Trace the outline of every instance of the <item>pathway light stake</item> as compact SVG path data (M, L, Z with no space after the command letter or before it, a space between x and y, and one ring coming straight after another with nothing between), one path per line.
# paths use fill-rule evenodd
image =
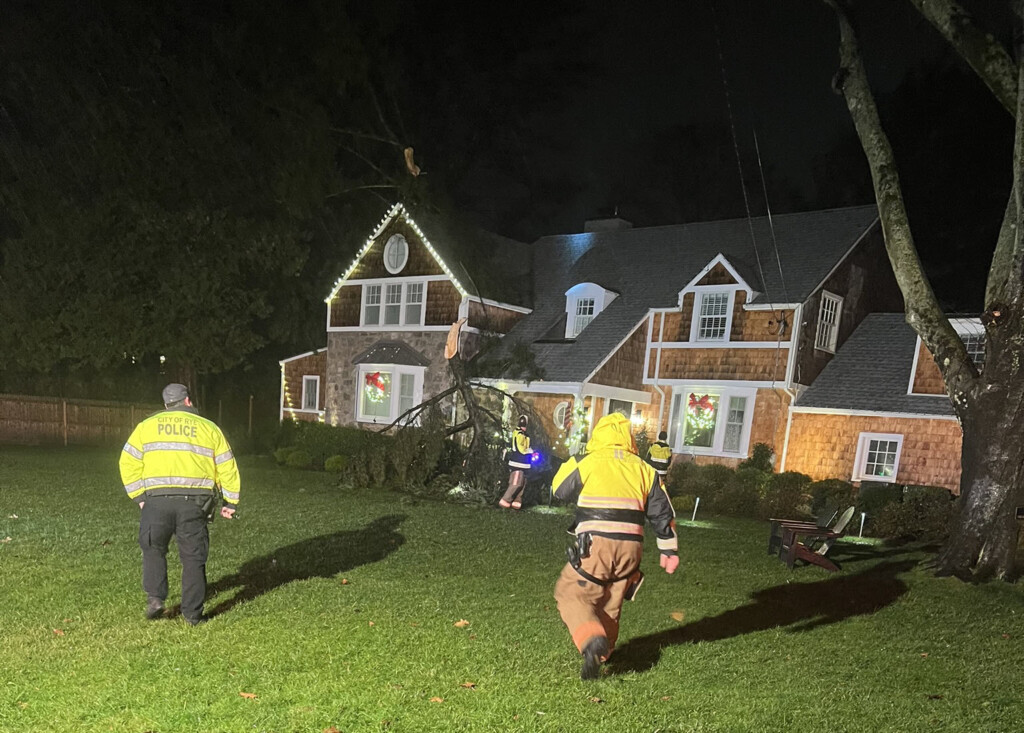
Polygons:
M866 517L866 512L861 512L861 517L860 530L859 537L863 538L863 530Z
M697 512L697 508L699 507L700 497L697 497L696 500L691 521L695 521L696 514Z

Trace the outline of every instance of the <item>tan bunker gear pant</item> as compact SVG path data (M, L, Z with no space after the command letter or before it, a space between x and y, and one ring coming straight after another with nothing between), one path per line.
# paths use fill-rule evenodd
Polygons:
M643 549L642 542L612 539L594 535L589 556L582 560L581 569L602 581L615 580L610 584L600 585L585 579L567 562L556 583L554 595L562 619L568 629L577 648L582 652L589 641L595 637L603 636L607 638L610 652L614 647L618 636L621 609L627 588L638 572Z

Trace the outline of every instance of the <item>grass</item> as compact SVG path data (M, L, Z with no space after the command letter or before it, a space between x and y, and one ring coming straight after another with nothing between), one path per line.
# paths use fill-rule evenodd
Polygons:
M415 501L399 494L338 490L327 475L278 469L265 459L244 460L242 520L212 526L210 624L191 629L179 618L145 622L137 533L138 510L124 498L116 473L116 452L3 449L0 466L0 731L276 731L633 731L1014 731L1024 718L1022 660L1024 588L1002 584L973 587L928 575L924 550L848 544L834 549L845 570L834 576L811 566L791 571L764 553L767 530L761 523L705 517L693 526L681 522L681 573L664 576L649 537L644 589L624 610L622 638L608 676L589 685L578 681L579 659L550 597L564 556L566 515L520 513ZM172 558L170 573L173 603L180 569Z

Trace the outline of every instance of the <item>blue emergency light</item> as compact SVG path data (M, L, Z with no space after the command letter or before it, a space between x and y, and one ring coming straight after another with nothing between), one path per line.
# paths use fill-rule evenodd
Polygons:
M535 451L530 454L530 462L534 464L539 462L542 457L540 453Z

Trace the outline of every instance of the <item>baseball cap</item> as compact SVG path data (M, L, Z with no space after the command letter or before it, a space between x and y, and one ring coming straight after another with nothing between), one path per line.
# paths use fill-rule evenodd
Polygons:
M187 386L176 383L171 383L164 388L162 394L163 401L165 405L181 402L189 396Z

